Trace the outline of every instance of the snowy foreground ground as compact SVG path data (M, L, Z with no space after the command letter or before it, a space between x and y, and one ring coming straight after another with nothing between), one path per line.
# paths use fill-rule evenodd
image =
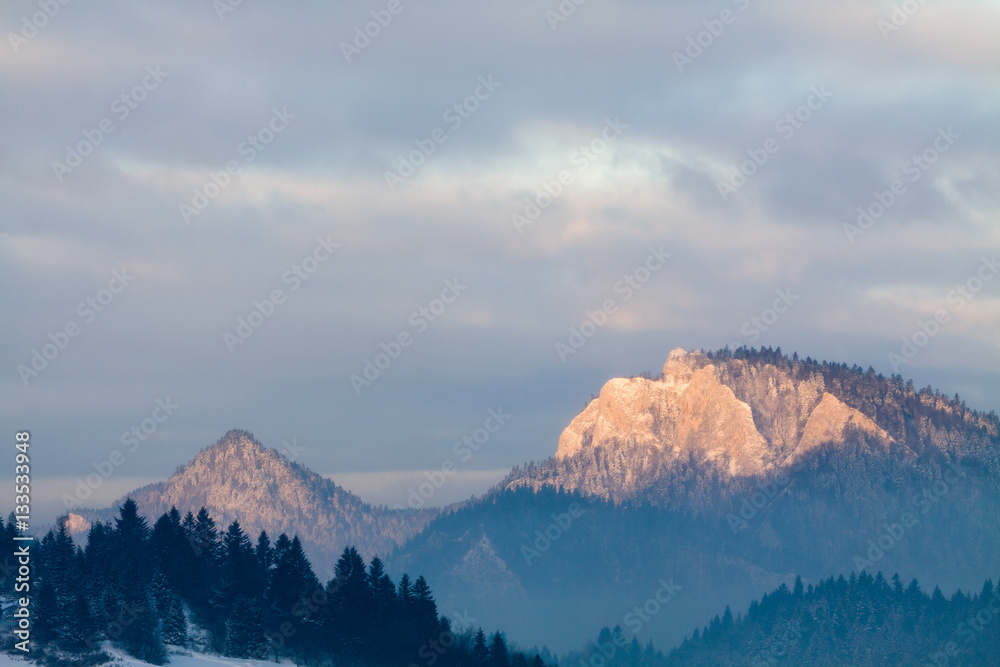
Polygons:
M263 660L242 660L196 653L176 653L170 652L168 656L169 660L167 667L274 667L278 665L291 665L292 663L285 661L281 663ZM106 647L105 651L112 657L111 661L104 664L115 667L154 667L148 663L132 658L111 647ZM0 667L8 666L21 667L34 667L33 663L18 657L14 657L4 653L0 653Z

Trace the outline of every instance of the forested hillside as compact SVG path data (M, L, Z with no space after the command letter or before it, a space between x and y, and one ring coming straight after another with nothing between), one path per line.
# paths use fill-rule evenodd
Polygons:
M245 531L257 535L262 529L272 535L283 533L298 535L319 576L331 578L337 556L346 546L354 546L367 558L389 552L417 532L438 512L434 509L395 510L366 503L358 496L271 448L264 447L249 431L231 430L176 470L167 480L142 487L127 494L138 504L140 514L151 522L174 507L184 514L189 511L196 514L203 506L225 526L238 517ZM73 501L71 510L89 521L108 521L116 514L123 499L105 510L79 509L83 501Z
M648 643L644 646L619 627L603 629L597 639L561 657L560 664L614 667L765 667L779 664L830 667L880 667L900 665L988 667L1000 662L1000 592L989 579L976 594L957 592L948 600L937 587L928 595L914 579L906 587L897 575L887 582L880 572L873 576L865 572L805 586L799 578L791 588L785 585L753 602L745 615L727 609L685 639L681 646L665 653Z
M85 547L76 547L63 522L41 540L35 556L32 580L33 658L45 665L96 665L109 659L100 642L108 641L136 658L158 665L169 661L169 649L188 648L239 658L287 658L310 664L328 662L363 667L433 662L441 666L512 667L542 667L542 661L509 647L502 632L487 634L466 616L464 625L439 615L434 597L424 577L403 575L396 584L386 573L378 556L366 564L355 548L347 547L336 564L335 576L324 585L317 579L297 537L280 534L274 542L262 531L253 544L235 520L222 532L206 510L182 516L175 508L159 517L151 529L132 500L126 500L113 524L97 523L90 528ZM12 541L14 533L9 524L0 531L5 540Z

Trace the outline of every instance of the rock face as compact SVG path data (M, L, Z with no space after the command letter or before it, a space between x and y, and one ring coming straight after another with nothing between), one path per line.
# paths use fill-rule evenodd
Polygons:
M766 474L793 462L797 457L824 444L842 442L848 425L860 429L889 446L893 439L866 416L825 391L823 378L815 374L802 381L775 374L772 367L755 367L737 359L710 360L705 354L676 348L669 354L660 379L618 378L608 381L594 400L566 428L558 441L557 461L597 453L638 464L652 457L662 461L694 459L713 463L732 477Z
M366 504L358 497L327 479L290 460L275 450L266 448L245 431L230 431L215 444L203 450L167 480L140 488L126 495L136 501L142 514L153 521L174 506L183 514L189 511L196 514L204 505L222 531L232 520L238 520L245 532L255 539L260 530L266 530L273 540L282 532L291 536L298 535L319 576L331 576L334 563L344 547L354 545L368 558L376 554L385 556L422 528L436 513L432 511L391 510ZM124 497L109 511L76 511L78 526L88 521L111 519Z
M858 411L846 405L829 393L824 393L821 401L812 411L802 430L798 445L792 458L796 458L826 443L834 443L843 442L846 428L852 426L876 437L888 445L893 439L869 418Z

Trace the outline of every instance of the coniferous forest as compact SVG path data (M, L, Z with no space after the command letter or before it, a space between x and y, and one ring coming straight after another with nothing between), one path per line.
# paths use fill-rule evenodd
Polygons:
M345 549L336 566L334 578L324 585L317 579L298 539L281 535L273 542L263 531L253 543L235 520L222 532L206 510L183 516L174 508L149 526L129 499L113 523L93 523L83 548L76 546L63 521L40 541L33 579L34 660L50 667L97 665L109 660L104 641L136 658L155 664L169 663L168 649L215 653L233 658L286 659L299 664L368 667L427 665L479 667L541 667L561 664L588 667L658 667L798 664L821 665L996 665L1000 659L1000 591L990 579L975 593L956 592L948 599L938 590L924 592L915 579L905 586L897 575L890 580L866 572L806 585L798 578L792 588L783 585L735 616L730 607L667 653L625 635L620 627L602 630L596 641L556 659L545 650L524 652L508 645L503 632L458 625L439 615L433 595L422 575L413 581L405 574L394 584L377 556L366 564L354 547ZM13 520L0 524L0 547L11 553L17 533ZM5 588L14 581L9 559L1 575Z
M887 581L880 572L873 576L865 572L847 578L831 577L815 586L803 584L799 578L791 589L784 585L751 604L745 615L726 609L703 628L696 630L678 647L666 654L625 635L620 627L603 629L596 641L563 657L560 663L572 667L719 667L788 665L878 667L901 665L940 667L961 665L986 667L1000 664L1000 591L988 580L979 592L971 595L958 591L948 599L937 588L928 595L915 580L905 585L897 576Z
M369 667L389 665L423 665L493 667L545 667L535 652L529 655L508 646L504 633L457 625L439 614L433 595L423 576L392 581L378 556L366 564L355 548L346 548L336 564L334 578L324 584L317 579L297 537L280 534L274 541L263 531L252 541L236 520L222 531L206 510L183 516L173 508L149 526L132 500L125 501L113 523L93 523L83 548L74 543L63 520L38 543L32 577L33 659L45 665L97 665L109 659L101 644L106 641L136 658L158 665L169 661L167 645L239 658L288 659L300 664ZM0 524L6 553L16 534L13 523Z
M943 666L948 665L984 666L1000 664L1000 592L989 579L978 593L968 594L958 591L947 599L937 587L928 595L915 580L905 585L896 575L888 582L881 573L863 573L827 579L814 587L798 579L791 590L784 585L751 605L745 616L734 617L729 608L673 651L663 666L717 666L789 664L794 665L848 665L878 667L889 665Z

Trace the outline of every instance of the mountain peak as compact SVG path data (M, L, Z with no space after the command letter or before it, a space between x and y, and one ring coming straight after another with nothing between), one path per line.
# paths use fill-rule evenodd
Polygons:
M224 449L239 450L257 453L262 453L268 450L255 437L250 431L239 429L234 429L225 433L215 444L205 449Z
M687 385L696 371L706 366L710 365L711 361L705 354L700 351L689 352L679 347L670 352L663 367L663 381L669 385Z
M806 452L828 443L843 443L848 424L887 444L893 439L869 417L830 394L821 373L795 373L791 367L761 360L718 356L676 348L669 353L660 378L636 377L610 379L583 412L570 423L560 437L556 459L564 459L598 449L623 461L649 461L651 457L685 461L690 456L713 463L732 476L758 475L782 466Z
M321 574L330 575L335 557L345 546L354 545L368 557L387 554L420 529L435 515L435 510L400 511L370 506L354 494L259 442L250 431L235 429L227 432L215 443L202 450L166 480L136 490L124 497L109 510L76 512L84 520L107 520L128 496L136 501L142 514L153 520L175 506L180 512L197 512L203 506L222 527L237 519L248 534L254 535L264 529L274 538L282 532L298 536Z
M557 458L566 458L588 448L602 447L606 450L617 450L629 457L646 456L653 451L665 452L673 456L693 452L722 464L732 475L761 473L767 464L767 442L756 427L750 406L737 398L732 389L721 381L718 368L701 352L688 352L678 347L668 355L661 380L642 377L612 379L604 385L599 395L566 429L560 439Z
M695 473L705 485L716 479L725 493L740 493L755 480L774 479L801 468L800 464L840 457L867 457L888 466L906 466L917 460L952 460L981 458L994 470L1000 421L994 413L983 414L967 409L960 400L929 389L915 390L912 383L897 375L887 377L856 366L784 355L779 348L742 348L714 352L671 350L659 378L643 376L612 378L562 432L554 458L523 470L516 470L501 484L503 488L551 486L619 501L633 498L671 504L692 491L686 485ZM700 507L706 500L696 493L688 499Z
M191 461L180 467L174 475L164 483L170 485L175 478L208 477L216 477L224 489L233 480L246 476L247 471L258 471L268 476L300 476L294 464L279 452L260 443L249 430L234 429L227 432L215 443L201 450ZM307 477L316 473L306 472Z

